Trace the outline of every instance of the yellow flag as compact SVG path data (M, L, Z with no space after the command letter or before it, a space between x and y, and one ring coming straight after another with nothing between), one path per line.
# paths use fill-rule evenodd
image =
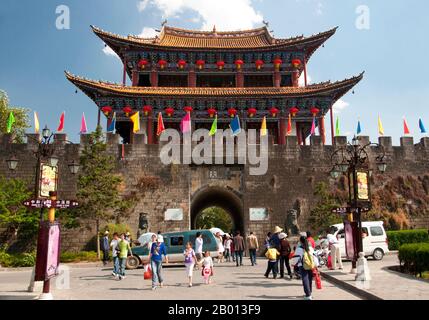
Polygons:
M266 136L267 134L267 128L266 121L266 117L264 116L261 127L261 130L260 135L262 136Z
M379 135L382 136L384 135L384 130L381 120L380 116L378 116L378 127Z
M133 133L136 133L140 131L140 117L139 112L136 112L135 114L130 117L130 118L133 123Z
M37 112L34 112L34 123L35 133L39 133L40 125L39 126L39 121L38 117Z

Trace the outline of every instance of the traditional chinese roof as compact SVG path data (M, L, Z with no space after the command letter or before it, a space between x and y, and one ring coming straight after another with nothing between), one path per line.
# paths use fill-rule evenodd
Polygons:
M308 56L311 56L313 52L335 33L337 28L308 37L301 36L285 39L279 39L273 38L266 27L251 30L241 31L218 32L214 29L213 31L200 31L188 30L164 26L159 36L152 38L144 38L134 35L122 36L108 32L94 26L91 26L95 34L99 37L117 53L120 55L121 48L135 47L140 48L156 48L168 50L180 49L181 51L186 50L216 50L220 49L228 51L242 49L278 50L298 47L305 50Z
M357 76L345 80L332 83L328 82L310 85L305 87L256 87L234 88L216 88L198 87L194 88L188 87L132 87L108 82L91 80L73 75L66 71L66 78L88 95L94 101L96 97L105 96L132 97L176 97L178 96L185 97L263 97L267 96L274 97L287 97L291 98L323 96L331 96L334 102L340 98L358 83L363 77L364 72Z

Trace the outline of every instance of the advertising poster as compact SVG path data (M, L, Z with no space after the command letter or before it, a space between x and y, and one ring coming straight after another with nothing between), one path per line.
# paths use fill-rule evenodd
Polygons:
M49 197L49 192L53 190L53 192L57 190L57 173L58 167L54 167L44 164L41 165L40 178L40 197Z
M368 174L365 172L357 172L357 180L358 196L358 200L367 200L369 199L368 180Z

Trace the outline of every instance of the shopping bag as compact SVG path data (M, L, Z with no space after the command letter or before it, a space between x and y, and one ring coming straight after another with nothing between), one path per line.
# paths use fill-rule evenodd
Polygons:
M152 271L149 264L148 264L143 268L145 268L144 275L144 280L147 280L152 279Z
M331 255L329 255L328 258L327 268L330 269L332 268L332 262Z
M320 290L321 289L322 289L321 277L320 274L317 269L314 269L313 272L314 277L316 285L316 288Z

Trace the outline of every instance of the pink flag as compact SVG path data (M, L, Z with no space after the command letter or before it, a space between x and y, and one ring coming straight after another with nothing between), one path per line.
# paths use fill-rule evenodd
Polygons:
M84 113L83 113L81 121L81 125L80 134L86 134L87 132L87 127Z
M184 118L182 119L180 127L182 132L182 133L186 133L191 131L191 119L190 112L187 112Z
M315 135L315 130L316 132L315 127L315 117L313 117L313 119L311 129L311 134L312 136Z
M57 133L58 131L59 133L63 132L64 128L65 116L65 112L63 112L60 117L60 121L59 125L57 129Z

